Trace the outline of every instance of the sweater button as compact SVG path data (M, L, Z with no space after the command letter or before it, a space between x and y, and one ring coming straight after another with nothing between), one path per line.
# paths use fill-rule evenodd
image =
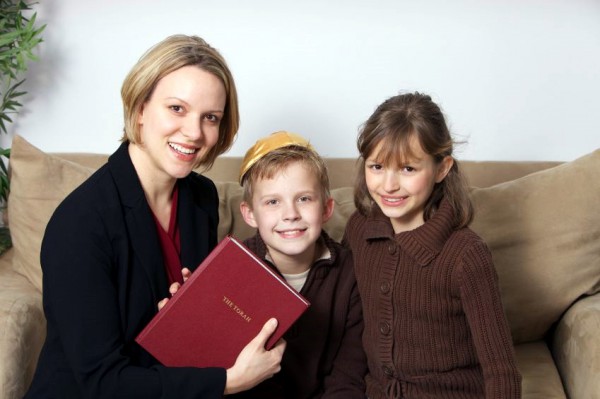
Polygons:
M382 369L385 375L390 377L393 376L393 371L390 367L386 366L383 366Z
M388 246L388 250L389 254L393 255L394 254L396 253L397 247L395 244L389 244Z
M380 287L380 291L381 293L386 294L390 291L391 287L390 283L386 281L385 281L381 283Z
M379 329L381 333L381 334L386 335L390 334L391 328L388 322L380 322L379 325Z

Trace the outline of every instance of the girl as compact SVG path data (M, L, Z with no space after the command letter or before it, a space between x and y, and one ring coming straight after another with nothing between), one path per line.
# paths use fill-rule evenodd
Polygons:
M353 250L356 276L363 305L365 326L363 342L368 359L367 392L370 399L387 398L519 398L521 378L516 366L510 332L501 301L496 273L486 244L467 227L473 216L473 210L458 163L452 156L453 142L440 109L427 95L412 93L393 97L381 104L363 126L357 141L360 164L354 198L357 210L348 221L343 241Z

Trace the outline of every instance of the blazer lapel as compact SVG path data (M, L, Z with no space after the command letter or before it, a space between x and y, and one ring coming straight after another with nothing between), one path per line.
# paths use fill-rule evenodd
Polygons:
M146 273L151 287L156 298L165 297L168 287L168 282L164 267L164 263L154 220L149 206L147 202L139 179L129 156L127 143L123 143L119 148L109 159L108 164L120 196L124 209L124 216L133 250L132 256L136 257Z
M183 267L187 267L193 271L209 253L209 218L205 210L201 207L194 203L194 194L191 189L187 179L182 179L178 181L179 187L178 220L180 230L181 244L181 251L180 258Z

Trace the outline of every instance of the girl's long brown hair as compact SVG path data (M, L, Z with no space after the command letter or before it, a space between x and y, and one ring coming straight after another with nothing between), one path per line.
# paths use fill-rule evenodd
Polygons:
M411 141L416 139L425 153L433 157L434 161L439 164L447 156L452 156L454 144L441 109L432 100L430 96L416 92L391 97L381 104L363 125L357 140L357 147L360 155L358 160L359 165L354 194L354 201L357 208L362 214L369 215L375 204L367 189L365 177L365 160L369 158L380 143L384 143L377 155L379 161L387 165L401 165L411 158ZM432 194L425 205L424 214L425 221L430 219L439 206L440 201L444 198L449 202L454 211L459 228L467 226L473 219L473 206L468 193L468 187L457 160L454 158L454 163L444 180L435 184Z

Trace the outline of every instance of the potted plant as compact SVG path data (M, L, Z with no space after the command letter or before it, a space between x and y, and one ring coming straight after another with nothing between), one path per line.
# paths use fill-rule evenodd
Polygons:
M32 5L20 0L0 0L0 96L1 100L0 109L0 134L8 134L7 125L13 122L13 115L17 113L21 106L20 99L27 93L20 88L25 80L23 76L27 70L29 61L38 60L33 51L42 41L41 34L46 25L36 26L36 19L37 13L32 12ZM7 161L10 155L10 148L0 148L0 208L5 208L9 190L9 183L7 165ZM3 246L10 246L10 238L7 233L4 221L4 212L2 212L0 223L3 228L0 231L0 252L4 249Z

